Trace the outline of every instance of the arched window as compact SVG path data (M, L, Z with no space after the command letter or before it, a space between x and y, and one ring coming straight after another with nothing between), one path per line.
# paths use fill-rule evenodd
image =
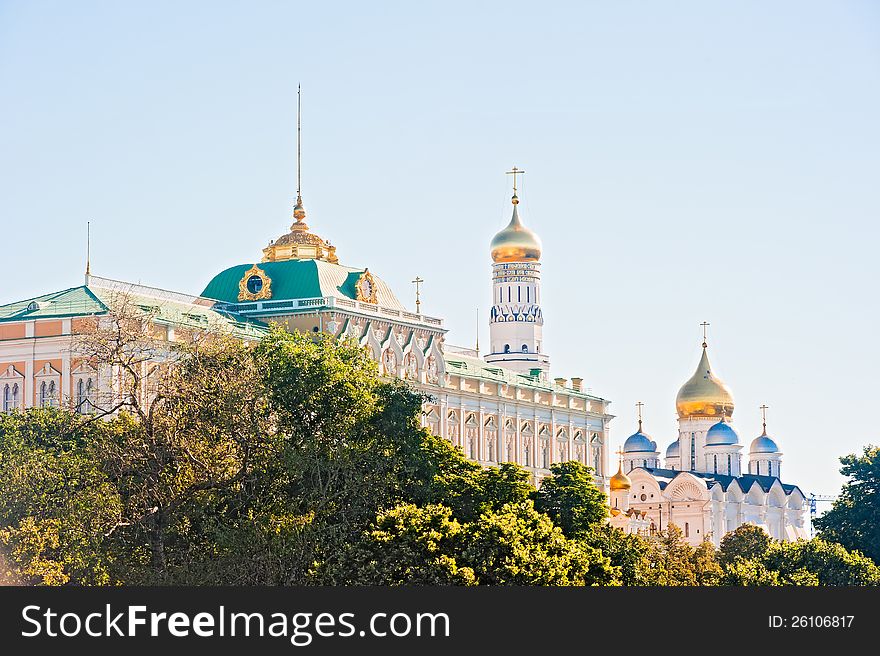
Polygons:
M687 537L689 537L689 523L685 522L684 532L684 536Z
M527 353L528 351L528 346L527 344L523 344L521 349L523 353Z
M19 388L18 383L14 383L12 387L11 396L11 409L19 407L19 395L20 391Z
M56 384L54 380L50 382L48 388L48 399L49 407L58 407L58 401Z
M48 403L48 387L45 381L40 384L40 407L47 407Z
M4 412L8 411L12 409L12 401L11 388L8 384L4 386L3 399L3 408Z
M771 476L773 475L772 470L772 461L768 461L768 475Z
M505 344L504 347L504 353L510 353L510 346L509 344Z
M728 454L727 459L728 475L733 475L732 468L732 458L731 454Z
M695 434L693 433L691 434L690 453L690 459L691 463L690 470L692 471L696 470L695 442Z
M714 462L714 473L718 474L718 467L717 454L713 456Z

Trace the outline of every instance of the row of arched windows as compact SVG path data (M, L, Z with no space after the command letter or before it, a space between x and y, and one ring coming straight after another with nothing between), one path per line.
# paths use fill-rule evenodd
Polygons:
M82 414L91 413L95 406L95 384L92 378L78 379L76 386L76 392L75 407L76 411ZM2 399L2 411L8 412L21 407L21 389L18 383L8 383L3 386ZM59 407L59 396L56 381L41 382L39 389L39 407Z

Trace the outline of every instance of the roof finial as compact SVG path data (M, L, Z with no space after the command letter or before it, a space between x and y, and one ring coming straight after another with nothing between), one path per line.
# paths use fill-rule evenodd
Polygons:
M480 318L479 309L477 306L476 311L476 342L475 346L476 356L479 357L479 334Z
M640 400L636 405L638 413L638 432L642 433L642 408L644 405Z
M705 321L700 324L702 326L703 330L703 339L702 346L704 349L707 348L707 329L710 325L711 324Z
M421 314L420 309L420 285L425 281L417 275L415 279L411 282L415 284L416 290L416 314Z
M85 284L88 285L90 276L90 221L87 221L87 258L85 272Z
M517 175L525 174L525 171L517 168L516 166L513 166L511 171L506 172L506 174L513 174L513 195L511 200L512 204L517 205L519 201L517 194Z
M762 419L763 429L762 436L767 436L766 427L766 411L769 407L765 404L763 404L759 407L762 413Z

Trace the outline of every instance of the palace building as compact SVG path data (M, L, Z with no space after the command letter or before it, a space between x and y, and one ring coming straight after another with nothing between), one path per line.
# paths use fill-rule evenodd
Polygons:
M423 413L423 424L461 448L468 457L483 464L517 462L532 472L535 482L548 473L551 463L576 460L594 468L600 483L607 484L609 402L585 391L581 378L551 380L541 335L543 317L540 305L540 240L519 218L515 192L510 223L491 241L493 304L490 314L490 352L481 358L476 350L446 345L443 320L408 310L373 269L342 264L333 245L309 229L301 196L298 192L290 231L266 245L259 260L230 267L214 276L198 297L94 276L87 272L84 285L0 306L0 399L4 411L27 407L69 405L83 412L112 404L120 373L94 368L76 352L77 336L97 318L110 315L121 301L150 312L164 339L173 340L193 330L222 329L246 339L258 339L269 323L280 323L288 329L353 339L369 350L384 376L403 378L430 396Z
M490 342L488 353L447 344L443 319L422 314L417 296L415 313L404 306L378 274L382 262L343 261L333 245L308 226L299 183L292 224L286 233L268 243L258 258L216 273L198 297L94 276L87 265L83 285L0 306L0 411L42 406L67 406L84 413L111 406L121 393L121 372L89 360L76 347L84 332L120 311L121 303L147 314L154 328L152 337L169 343L206 330L222 330L245 340L258 340L272 322L297 331L352 339L369 351L384 376L404 379L426 394L422 424L462 449L466 456L487 466L512 461L528 469L537 484L553 463L574 460L593 468L598 484L610 493L611 523L628 531L648 534L676 523L693 544L709 538L717 544L725 533L748 521L763 526L775 539L792 540L803 536L804 494L795 486L781 483L781 451L766 432L751 442L746 472L742 472L742 443L730 422L734 406L729 389L711 373L705 340L698 369L678 393L679 436L667 449L662 467L656 442L640 429L625 441L617 474L609 476L609 401L587 391L582 378L551 378L548 351L542 335L544 319L541 303L541 240L519 218L516 178L520 171L514 167L511 219L489 244L493 304L489 313Z

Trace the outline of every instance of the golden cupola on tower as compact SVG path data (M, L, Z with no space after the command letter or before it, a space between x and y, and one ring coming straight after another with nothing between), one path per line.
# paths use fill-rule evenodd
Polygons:
M618 472L609 479L609 486L611 491L630 490L632 485L631 479L622 471L622 463L619 464Z
M707 417L711 418L732 417L734 406L733 396L726 384L713 374L707 353L707 344L703 341L701 358L696 370L689 380L679 390L676 400L677 413L680 418L693 417Z
M522 224L518 215L518 208L519 200L515 192L512 198L513 208L512 218L509 224L495 236L491 242L491 257L495 263L518 262L535 262L540 259L542 248L541 240L537 235Z

